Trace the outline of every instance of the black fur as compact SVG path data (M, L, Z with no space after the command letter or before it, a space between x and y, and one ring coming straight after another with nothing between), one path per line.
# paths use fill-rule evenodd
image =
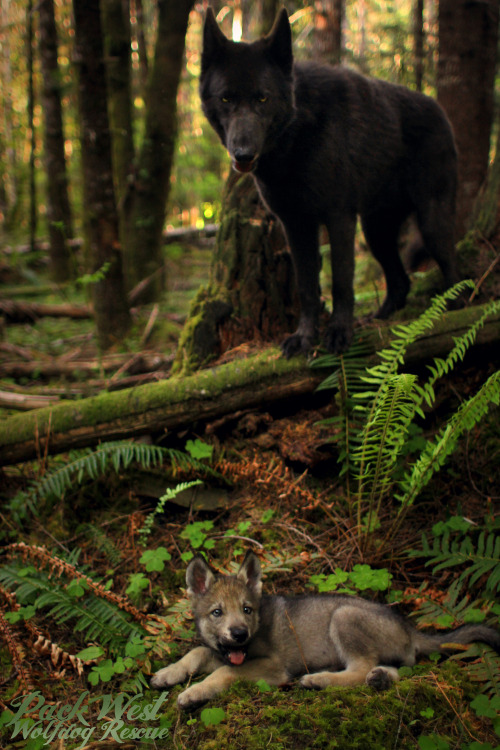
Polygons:
M295 266L301 306L299 329L282 344L286 357L309 349L316 337L320 310L319 278L320 262L318 237L320 225L325 225L330 235L333 277L333 313L326 332L326 346L332 352L346 351L352 339L353 309L354 238L356 219L360 214L367 243L385 272L387 295L377 314L382 319L404 306L410 283L398 254L398 238L402 224L413 213L428 252L439 264L448 287L458 280L454 250L454 229L456 178L456 152L451 128L441 107L431 98L387 82L367 78L351 70L340 67L293 62L290 27L285 9L280 13L270 35L251 44L230 42L221 32L210 8L205 21L200 90L204 112L229 152L236 170L252 173L265 203L281 220L286 231Z

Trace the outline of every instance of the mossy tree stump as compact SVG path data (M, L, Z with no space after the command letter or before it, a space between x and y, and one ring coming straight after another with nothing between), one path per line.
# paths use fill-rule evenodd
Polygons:
M267 210L261 200L251 176L231 173L224 192L220 226L211 265L209 282L198 291L180 339L174 371L188 373L228 349L248 340L278 340L296 327L299 307L295 289L292 262L281 225Z

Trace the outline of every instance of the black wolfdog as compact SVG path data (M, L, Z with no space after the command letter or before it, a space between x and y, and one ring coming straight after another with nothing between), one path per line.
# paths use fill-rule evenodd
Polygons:
M286 339L282 348L287 357L309 349L316 338L320 308L319 279L319 227L324 224L329 232L333 275L333 313L326 332L326 347L333 352L346 351L352 339L354 294L353 290L355 218L360 215L366 240L383 269L386 280L387 295L377 314L382 319L404 306L410 283L398 253L398 234L407 217L414 215L427 252L438 262L448 287L458 280L454 250L454 227L456 180L456 152L452 132L443 110L433 99L400 86L366 78L353 71L340 67L293 62L290 27L286 10L281 11L270 34L252 44L228 41L218 26L210 8L205 19L200 91L204 112L228 150L236 171L252 172L263 200L284 224L293 257L301 305L301 315L297 331Z

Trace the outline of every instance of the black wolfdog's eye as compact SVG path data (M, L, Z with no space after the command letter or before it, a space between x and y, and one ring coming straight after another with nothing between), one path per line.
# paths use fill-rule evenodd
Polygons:
M248 606L244 606L243 609L244 614L249 615L253 612L252 608Z
M219 608L215 608L211 613L213 616L217 618L222 616L222 610Z
M261 103L266 103L268 101L268 97L263 95L258 97L258 101Z
M221 96L221 101L226 104L229 103L230 103L230 98L225 96L223 96L222 98Z

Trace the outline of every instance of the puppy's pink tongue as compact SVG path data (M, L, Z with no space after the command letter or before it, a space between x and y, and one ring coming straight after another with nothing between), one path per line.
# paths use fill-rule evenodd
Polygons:
M245 658L245 653L241 651L233 651L229 653L229 659L232 665L240 665L244 662Z

